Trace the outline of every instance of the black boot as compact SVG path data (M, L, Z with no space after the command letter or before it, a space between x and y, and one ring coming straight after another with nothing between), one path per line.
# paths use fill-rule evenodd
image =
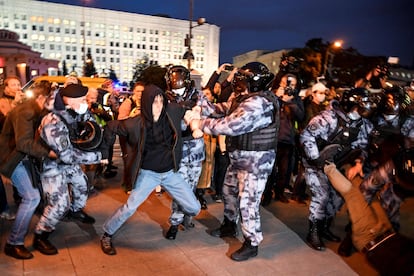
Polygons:
M51 232L43 232L40 234L35 233L33 244L33 247L37 250L43 254L48 255L53 255L58 254L58 250L57 249L48 239Z
M343 239L338 248L338 250L337 250L339 255L344 257L348 257L352 255L353 248L352 235L352 231L351 227L352 227L351 223L348 223L345 228L346 234L345 238Z
M332 223L333 219L332 217L330 218L328 218L324 219L324 225L321 233L321 237L329 241L335 242L339 242L341 241L340 237L339 237L335 235L330 231L330 227Z
M208 209L207 204L207 202L204 197L204 189L198 188L196 190L196 196L200 203L201 207L201 209L205 210Z
M307 237L307 241L312 248L316 250L322 251L325 250L325 246L319 235L321 228L322 230L323 225L323 221L319 220L314 221L316 222L310 221L309 222L309 231Z
M251 241L247 239L246 238L241 248L236 251L231 255L231 259L235 261L244 261L249 259L249 258L257 256L258 252L258 246L255 246L251 245Z
M219 228L212 231L210 234L215 237L236 237L238 234L237 227L237 223L229 220L227 217L224 217L224 220Z
M166 234L166 239L173 240L177 239L176 238L176 237L178 230L178 225L171 225L169 229Z

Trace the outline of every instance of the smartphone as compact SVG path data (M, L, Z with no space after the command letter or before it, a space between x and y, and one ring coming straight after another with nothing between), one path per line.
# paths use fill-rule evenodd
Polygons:
M230 65L226 65L224 69L227 71L232 71L234 68L234 66Z

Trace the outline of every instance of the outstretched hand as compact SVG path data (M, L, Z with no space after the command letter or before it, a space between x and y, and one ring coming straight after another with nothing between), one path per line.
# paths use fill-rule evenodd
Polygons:
M350 180L354 179L355 177L359 175L360 177L364 177L364 175L362 167L363 167L361 162L356 162L355 165L350 168L349 169L346 173L347 178Z

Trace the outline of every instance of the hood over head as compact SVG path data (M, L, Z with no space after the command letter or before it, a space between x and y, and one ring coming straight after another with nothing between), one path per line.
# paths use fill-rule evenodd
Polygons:
M156 96L161 95L163 98L163 107L164 107L160 117L160 120L164 118L166 113L165 109L167 104L167 99L165 94L163 90L157 86L152 84L150 84L145 86L143 93L142 91L141 104L141 113L145 122L146 127L151 127L154 122L153 114L152 109L152 105Z

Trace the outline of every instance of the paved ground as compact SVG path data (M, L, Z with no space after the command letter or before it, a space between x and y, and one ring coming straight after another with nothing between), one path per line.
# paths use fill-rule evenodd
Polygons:
M99 239L102 233L102 224L111 213L126 200L127 196L121 189L120 167L117 177L102 182L102 190L88 200L86 211L97 219L94 225L84 225L73 222L61 222L51 237L51 241L58 247L59 254L54 256L45 256L34 250L34 258L26 261L16 260L7 256L2 251L12 223L0 220L0 275L107 275L271 275L376 275L375 271L364 261L363 256L358 253L344 260L336 254L337 244L327 244L328 249L321 253L308 247L303 241L307 230L307 206L291 203L287 204L276 202L261 210L264 240L260 246L258 257L239 263L232 261L229 257L232 252L241 246L241 239L221 239L210 236L208 232L218 226L222 218L222 204L213 202L208 194L205 198L209 201L208 210L203 210L195 221L195 228L188 231L180 231L175 241L166 240L163 235L169 227L167 223L170 210L170 197L165 193L159 197L153 193L117 234L113 240L119 254L112 256L107 256L100 250ZM335 229L340 233L346 223L345 210L339 216ZM408 209L403 214L403 219L414 225L412 212L408 216ZM32 227L25 244L32 250L31 244L33 237ZM412 200L407 206L413 211L414 204ZM116 158L116 165L121 167L120 159ZM35 216L32 221L33 225L39 218Z

